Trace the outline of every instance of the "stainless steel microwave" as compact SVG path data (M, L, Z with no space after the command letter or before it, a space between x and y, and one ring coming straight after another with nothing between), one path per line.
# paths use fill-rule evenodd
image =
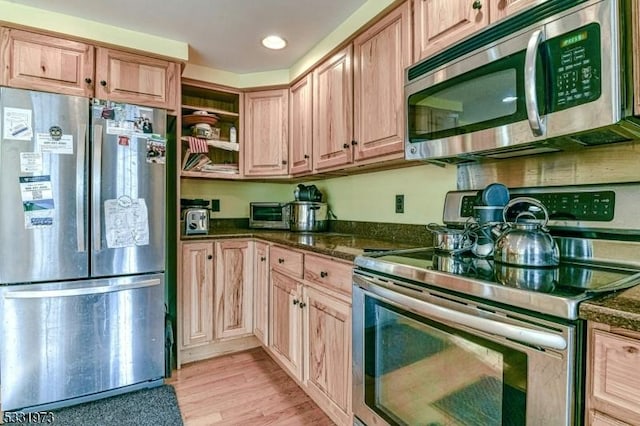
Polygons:
M493 26L407 69L405 79L407 133L404 158L442 160L446 162L460 162L485 157L497 158L556 151L637 139L640 135L640 119L633 117L633 40L631 36L631 0L551 0L540 4Z
M250 205L249 228L281 229L290 229L290 217L291 219L290 206L288 203L269 202L251 202Z

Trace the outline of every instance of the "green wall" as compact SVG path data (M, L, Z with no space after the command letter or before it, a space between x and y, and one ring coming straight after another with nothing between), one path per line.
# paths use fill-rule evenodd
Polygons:
M339 220L421 224L442 221L442 208L446 192L456 189L456 166L439 167L432 165L421 165L413 167L321 180L311 180L303 183L316 185L325 196L325 200ZM213 218L248 218L250 201L274 201L285 202L293 200L293 191L297 184L287 183L263 183L232 181L208 181L204 179L181 179L181 197L189 198L221 199L221 212L211 214ZM395 214L395 194L403 194L405 199L405 214Z

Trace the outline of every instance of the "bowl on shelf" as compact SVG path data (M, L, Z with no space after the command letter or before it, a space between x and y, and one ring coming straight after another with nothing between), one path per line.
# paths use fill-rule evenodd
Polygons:
M205 111L195 111L194 113L182 116L183 125L187 126L191 126L199 124L215 125L218 122L219 118L217 115L209 113Z

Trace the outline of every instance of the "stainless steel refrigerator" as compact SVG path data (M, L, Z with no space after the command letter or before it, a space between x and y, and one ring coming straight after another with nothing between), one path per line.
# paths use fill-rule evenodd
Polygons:
M164 157L165 110L3 87L0 92L0 316L2 320L0 362L1 409L5 411L49 409L161 384L164 376L165 165Z

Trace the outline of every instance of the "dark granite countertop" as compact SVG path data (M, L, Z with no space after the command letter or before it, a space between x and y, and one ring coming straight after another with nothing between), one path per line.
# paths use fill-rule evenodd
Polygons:
M606 324L611 326L624 328L636 331L640 331L640 285L630 289L586 302L582 303L579 310L580 318Z
M218 228L211 230L209 234L195 235L183 235L181 241L189 241L206 239L237 238L256 238L267 241L334 257L350 261L352 261L366 250L387 249L397 249L418 247L417 243L395 241L376 237L370 237L352 234L329 232L305 233L286 231L234 228Z

